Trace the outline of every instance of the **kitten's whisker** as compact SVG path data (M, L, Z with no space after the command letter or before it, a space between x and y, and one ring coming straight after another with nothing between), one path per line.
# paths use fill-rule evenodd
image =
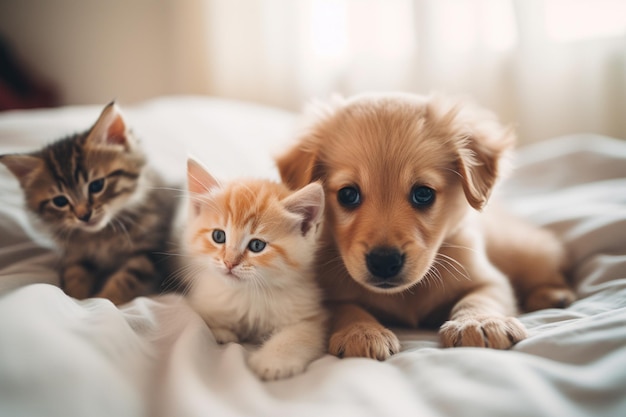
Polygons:
M184 188L171 187L163 186L149 186L148 189L155 190L160 190L175 191L180 193L184 195L187 194L187 190Z
M198 265L193 262L189 262L177 268L165 277L163 281L164 286L162 291L169 291L183 287L183 295L187 295L191 287L196 280L200 278L200 274L204 269L202 266Z
M168 257L187 257L189 256L181 253L167 252L162 252L158 251L156 252L152 252L157 255L162 255Z

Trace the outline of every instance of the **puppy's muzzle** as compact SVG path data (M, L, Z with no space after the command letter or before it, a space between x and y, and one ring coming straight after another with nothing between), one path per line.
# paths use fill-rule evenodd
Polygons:
M397 286L401 282L398 278L404 264L405 255L395 248L389 247L376 247L366 255L366 265L373 278L371 284L380 288L389 288Z

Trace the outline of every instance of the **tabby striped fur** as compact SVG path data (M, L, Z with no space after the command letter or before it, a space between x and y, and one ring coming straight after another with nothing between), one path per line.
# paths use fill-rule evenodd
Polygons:
M175 198L159 176L149 167L136 139L128 128L117 105L111 102L102 112L99 119L91 129L54 142L35 152L0 156L0 160L18 179L23 190L27 209L33 221L51 236L62 253L60 269L61 285L68 295L81 299L93 296L108 298L118 305L139 296L158 290L163 274L161 260L169 242L171 220L175 210Z

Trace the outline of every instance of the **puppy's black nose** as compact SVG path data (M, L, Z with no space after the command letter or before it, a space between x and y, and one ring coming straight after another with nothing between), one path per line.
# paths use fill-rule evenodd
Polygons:
M404 254L400 253L397 249L389 247L379 247L374 249L366 255L366 264L371 274L378 278L387 279L394 277L401 271L404 263Z

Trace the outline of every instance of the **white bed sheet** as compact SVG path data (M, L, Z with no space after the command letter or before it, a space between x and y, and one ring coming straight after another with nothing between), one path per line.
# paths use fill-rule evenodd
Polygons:
M99 416L342 416L626 416L626 142L589 134L560 138L520 150L516 172L499 193L516 211L556 231L567 243L576 261L572 279L580 299L567 309L538 311L521 317L532 335L508 352L470 348L439 349L435 332L398 329L403 351L385 362L362 359L338 359L328 355L314 362L302 376L264 384L249 371L244 362L252 347L237 344L217 345L203 321L175 295L137 299L119 309L104 299L71 300L56 285L55 256L27 225L17 184L6 170L0 167L0 416L51 416L76 417ZM186 153L194 154L221 177L248 175L278 178L271 158L294 133L296 118L290 113L241 103L197 97L171 97L124 108L128 121L142 138L153 162L173 180L183 179ZM31 150L52 139L86 128L95 120L101 108L92 106L0 113L0 153Z

